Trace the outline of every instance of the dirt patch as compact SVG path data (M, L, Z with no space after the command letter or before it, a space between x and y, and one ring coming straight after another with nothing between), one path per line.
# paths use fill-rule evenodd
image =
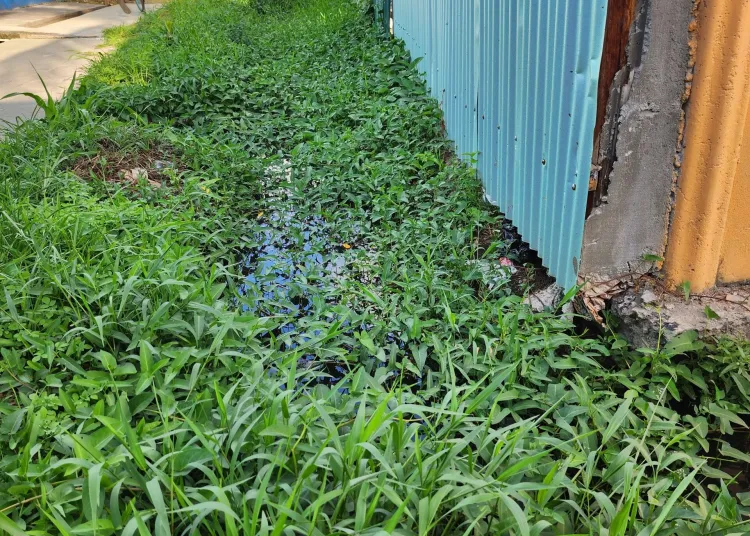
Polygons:
M517 271L511 276L510 286L513 293L518 295L522 295L527 291L532 292L546 288L555 283L555 278L548 273L547 269L541 265L541 260L536 255L536 261L526 263Z
M491 246L499 240L503 241L505 245L497 248L496 252L499 262L504 264L510 261L515 268L510 280L510 288L514 294L523 295L527 290L531 292L548 287L556 281L548 272L536 251L532 250L528 243L524 242L516 227L508 220L503 220L502 224L488 224L479 231L477 238L477 245L480 256L484 255Z
M498 238L498 229L496 225L488 224L483 227L480 230L477 237L477 244L479 253L483 255Z
M154 188L169 187L169 180L172 173L181 171L180 163L172 147L166 144L149 143L144 147L122 148L110 140L101 140L99 144L99 148L96 154L79 158L73 164L71 171L83 179L90 179L94 177L109 183L118 184L133 188L141 182L146 182Z

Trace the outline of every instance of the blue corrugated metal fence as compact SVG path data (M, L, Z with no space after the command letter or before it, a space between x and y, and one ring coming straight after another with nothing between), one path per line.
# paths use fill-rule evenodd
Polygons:
M403 39L413 58L423 58L420 65L431 92L441 103L449 136L455 141L458 154L478 153L478 170L488 196L518 228L522 236L538 252L554 277L566 288L575 284L582 244L597 102L597 89L608 0L376 0L379 5L392 1L395 37Z

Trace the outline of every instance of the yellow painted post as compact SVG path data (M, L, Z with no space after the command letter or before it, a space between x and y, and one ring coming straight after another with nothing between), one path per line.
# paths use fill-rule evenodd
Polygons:
M724 235L719 271L720 282L731 283L750 280L750 110L746 118L742 144L732 194L726 229Z
M728 246L735 238L726 234L732 197L750 104L750 0L713 0L702 2L699 15L699 39L692 93L688 114L684 158L677 191L674 219L670 233L665 266L669 282L674 286L689 281L693 290L700 291L715 285L718 277L725 240ZM750 208L746 205L742 210L746 219L750 218ZM750 148L750 139L745 143Z

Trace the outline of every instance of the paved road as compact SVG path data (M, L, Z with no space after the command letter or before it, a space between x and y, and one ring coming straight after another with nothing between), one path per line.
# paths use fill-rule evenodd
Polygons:
M14 92L31 92L39 94L45 92L36 72L42 77L53 96L59 98L77 72L79 76L90 60L84 55L102 51L102 33L105 28L137 22L139 14L134 5L130 4L132 13L128 16L117 5L86 13L82 15L37 27L32 27L39 20L38 7L36 12L30 8L15 10L11 18L7 13L0 17L0 32L23 31L33 32L34 38L8 39L0 43L0 97ZM19 117L25 119L30 118L35 106L33 100L27 97L19 96L0 101L0 125L4 121L15 123ZM17 12L28 9L28 15Z
M8 40L0 44L0 74L0 97L15 92L29 92L44 95L44 90L36 71L44 80L51 94L56 98L60 97L76 72L80 73L89 62L87 58L81 57L82 53L90 52L102 44L102 39L56 39L52 40L30 39ZM35 107L34 101L29 97L17 96L0 101L0 120L15 123L18 117L30 118Z

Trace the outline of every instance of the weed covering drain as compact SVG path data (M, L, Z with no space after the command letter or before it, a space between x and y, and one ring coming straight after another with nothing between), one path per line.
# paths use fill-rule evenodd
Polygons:
M579 337L566 317L529 311L513 279L481 269L525 253L502 234L503 218L485 203L474 171L448 158L438 105L427 96L414 65L398 44L384 40L355 3L342 0L174 0L126 33L119 51L95 64L78 91L46 111L46 121L25 123L0 143L0 530L13 534L342 534L684 535L744 533L748 520L746 420L750 411L750 348L746 342L701 343L688 335L656 350L633 350L617 337ZM170 146L169 189L120 187L108 166L84 177L76 171L81 160L97 154L104 143L118 156L133 147Z

